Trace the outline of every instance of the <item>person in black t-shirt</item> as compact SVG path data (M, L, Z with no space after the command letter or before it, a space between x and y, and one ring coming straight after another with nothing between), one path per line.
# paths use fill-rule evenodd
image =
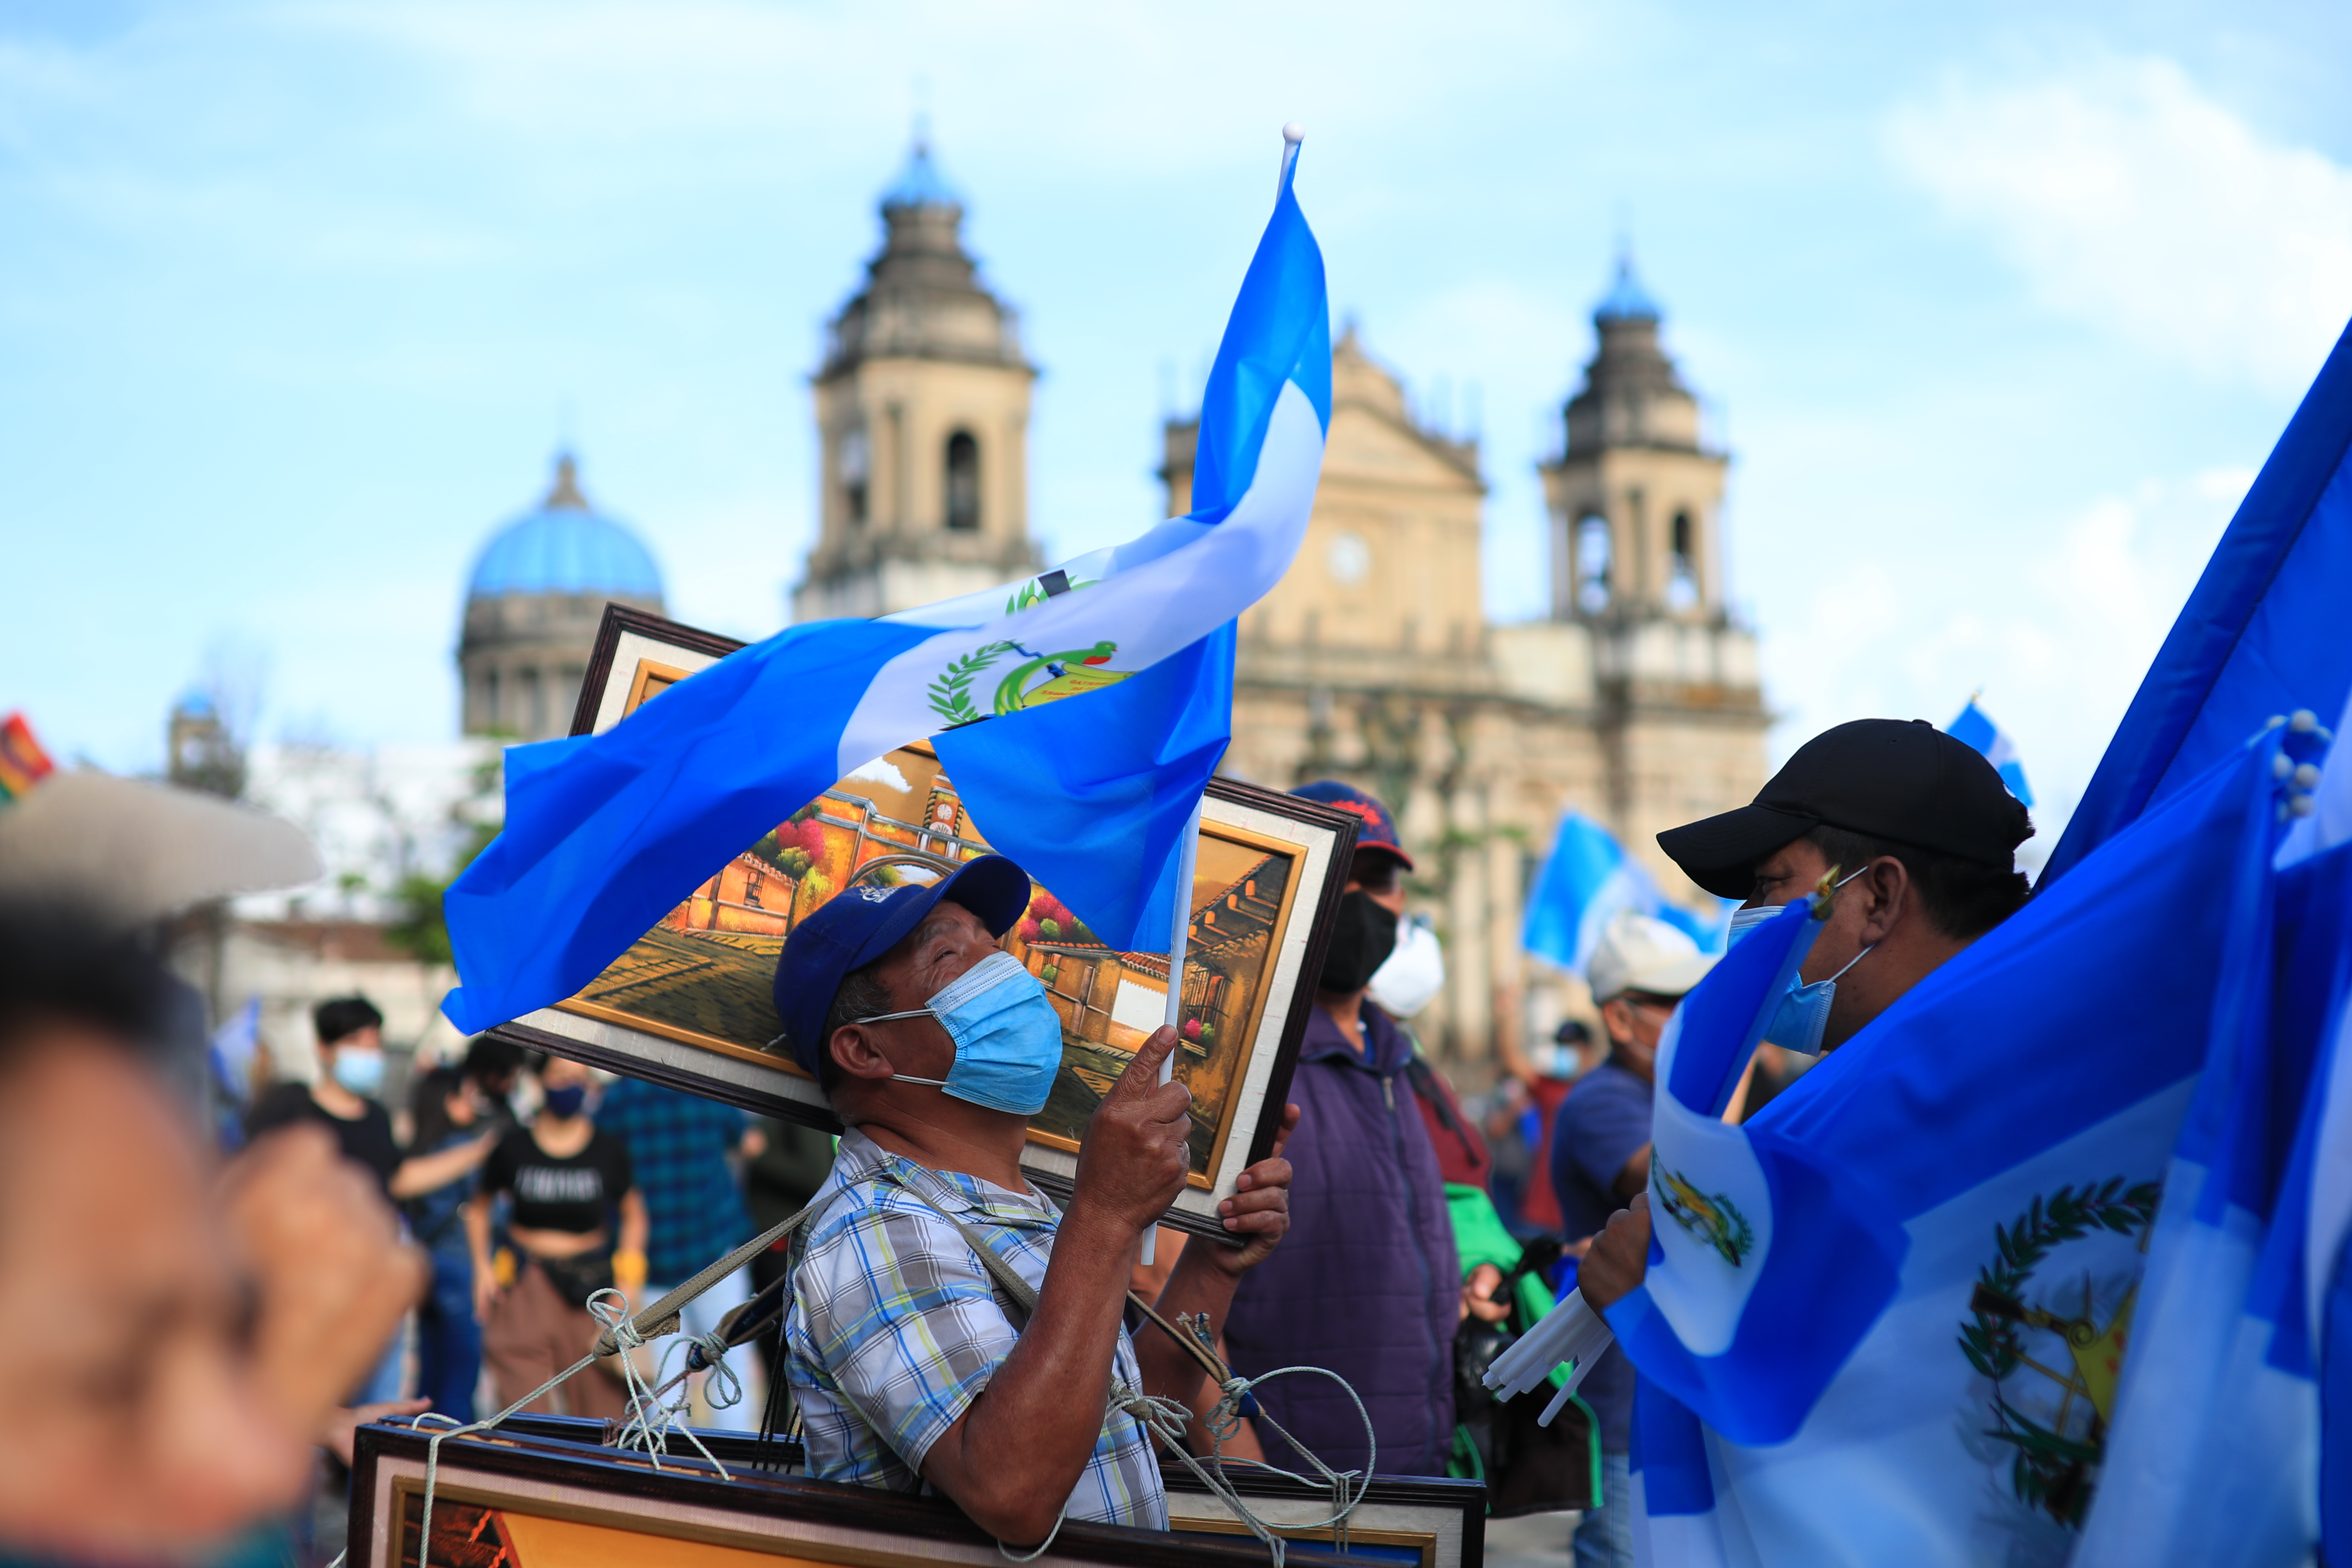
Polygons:
M543 1105L530 1123L500 1137L486 1162L466 1218L484 1354L502 1407L578 1360L602 1331L585 1304L596 1289L615 1286L635 1297L643 1293L649 1221L624 1143L597 1129L586 1111L587 1068L563 1058L547 1058L540 1067ZM528 1406L530 1410L609 1417L626 1414L623 1390L600 1364ZM510 1199L505 1234L511 1247L491 1251L492 1205L500 1194Z
M308 1120L328 1128L347 1159L368 1168L389 1197L399 1201L419 1197L469 1175L489 1151L487 1136L434 1152L404 1159L395 1141L389 1112L375 1098L383 1078L383 1015L362 996L322 1002L313 1012L321 1076L316 1085L289 1081L274 1084L260 1096L246 1121L249 1141L279 1127Z
M383 1079L383 1015L364 997L353 996L322 1002L313 1013L321 1075L316 1085L283 1081L264 1091L246 1122L249 1140L257 1140L275 1129L310 1121L325 1127L335 1138L345 1159L368 1169L388 1198L415 1198L467 1177L489 1152L488 1136L436 1152L404 1159L394 1139L389 1112L374 1097ZM400 1399L404 1371L401 1342L397 1333L368 1380L353 1395L355 1405Z

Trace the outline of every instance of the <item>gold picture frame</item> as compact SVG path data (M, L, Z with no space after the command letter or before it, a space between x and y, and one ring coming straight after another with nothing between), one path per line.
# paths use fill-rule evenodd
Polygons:
M719 868L579 994L498 1030L515 1041L822 1127L834 1124L819 1088L773 1040L782 1030L770 994L776 952L798 921L858 880L928 879L990 849L929 745L917 742L858 768ZM1223 1235L1214 1212L1242 1171L1269 1150L1312 999L1312 981L1353 846L1354 819L1306 800L1214 779L1202 804L1176 1073L1193 1089L1192 1172L1167 1223L1199 1234ZM1030 908L1003 942L1042 983L1064 1022L1065 1058L1051 1100L1033 1122L1024 1168L1043 1187L1066 1194L1085 1121L1140 1040L1164 1018L1169 981L1165 954L1113 951L1044 888L1034 885ZM733 649L729 639L611 605L583 687L574 732L600 732Z
M657 1466L646 1454L501 1430L443 1440L436 1463L428 1454L428 1433L377 1423L356 1433L348 1533L348 1568L926 1568L937 1563L989 1568L1003 1562L996 1543L945 1500L816 1481L724 1460L724 1471L694 1455L667 1454ZM1068 1522L1037 1563L1055 1568L1249 1568L1266 1560L1254 1539L1229 1543L1214 1534ZM430 1540L420 1548L427 1466L435 1468Z

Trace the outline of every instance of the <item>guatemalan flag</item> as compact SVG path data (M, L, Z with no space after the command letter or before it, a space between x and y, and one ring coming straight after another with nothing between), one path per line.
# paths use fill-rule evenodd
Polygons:
M606 732L509 750L505 829L449 890L444 904L461 983L443 1009L460 1029L479 1030L575 994L716 866L847 773L898 746L931 736L981 829L1117 947L1154 952L1167 945L1174 907L1174 853L1230 734L1233 619L1272 588L1292 561L1307 524L1330 415L1330 347L1323 260L1292 190L1300 135L1289 128L1274 212L1249 266L1203 395L1192 513L1024 581L883 619L797 625L681 682Z
M2023 805L2031 808L2035 803L2013 740L1989 717L1972 697L1945 731L1978 752L1992 764L2011 793Z
M1719 949L1727 924L1724 915L1700 915L1668 901L1646 869L1629 858L1607 828L1580 813L1570 811L1564 816L1528 905L1523 926L1523 945L1528 952L1580 974L1613 916L1627 910L1663 920L1687 932L1704 950Z
M2217 764L2059 885L1949 961L1744 1125L1725 1125L1719 1110L1818 928L1806 900L1749 933L1684 1003L1661 1042L1651 1191L1655 1242L1646 1282L1604 1314L1642 1377L1633 1422L1634 1487L1649 1562L1677 1564L2061 1564L2074 1552L2096 1495L2158 1197L2216 1026L2263 984L2264 966L2245 955L2259 942L2280 818L2279 731Z

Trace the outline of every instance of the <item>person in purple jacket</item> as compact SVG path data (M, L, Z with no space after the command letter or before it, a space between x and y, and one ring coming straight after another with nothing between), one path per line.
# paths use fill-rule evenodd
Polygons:
M1273 1380L1255 1392L1275 1421L1337 1470L1374 1463L1381 1473L1443 1476L1454 1433L1453 1344L1466 1300L1438 1161L1405 1070L1413 1055L1410 1037L1365 998L1371 974L1392 951L1405 898L1399 873L1412 869L1388 810L1368 794L1327 781L1294 792L1360 817L1359 839L1288 1096L1303 1111L1286 1151L1293 1165L1289 1231L1283 1246L1241 1279L1224 1334L1232 1365L1249 1377L1293 1364L1318 1366L1341 1374L1360 1398L1377 1437L1377 1456L1368 1454L1364 1422L1347 1393L1330 1379L1302 1374ZM1277 1438L1260 1426L1270 1462L1297 1467Z

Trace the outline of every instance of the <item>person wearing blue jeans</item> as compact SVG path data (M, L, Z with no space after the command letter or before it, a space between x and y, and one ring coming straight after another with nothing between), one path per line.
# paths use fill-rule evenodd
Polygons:
M416 1314L418 1373L415 1394L431 1401L430 1409L467 1424L475 1419L475 1395L482 1366L481 1330L474 1310L472 1260L462 1213L476 1186L469 1171L410 1200L406 1207L412 1234L432 1260L432 1283ZM415 1131L412 1153L429 1154L486 1143L482 1098L477 1086L457 1068L443 1066L423 1074L415 1085L412 1105Z

